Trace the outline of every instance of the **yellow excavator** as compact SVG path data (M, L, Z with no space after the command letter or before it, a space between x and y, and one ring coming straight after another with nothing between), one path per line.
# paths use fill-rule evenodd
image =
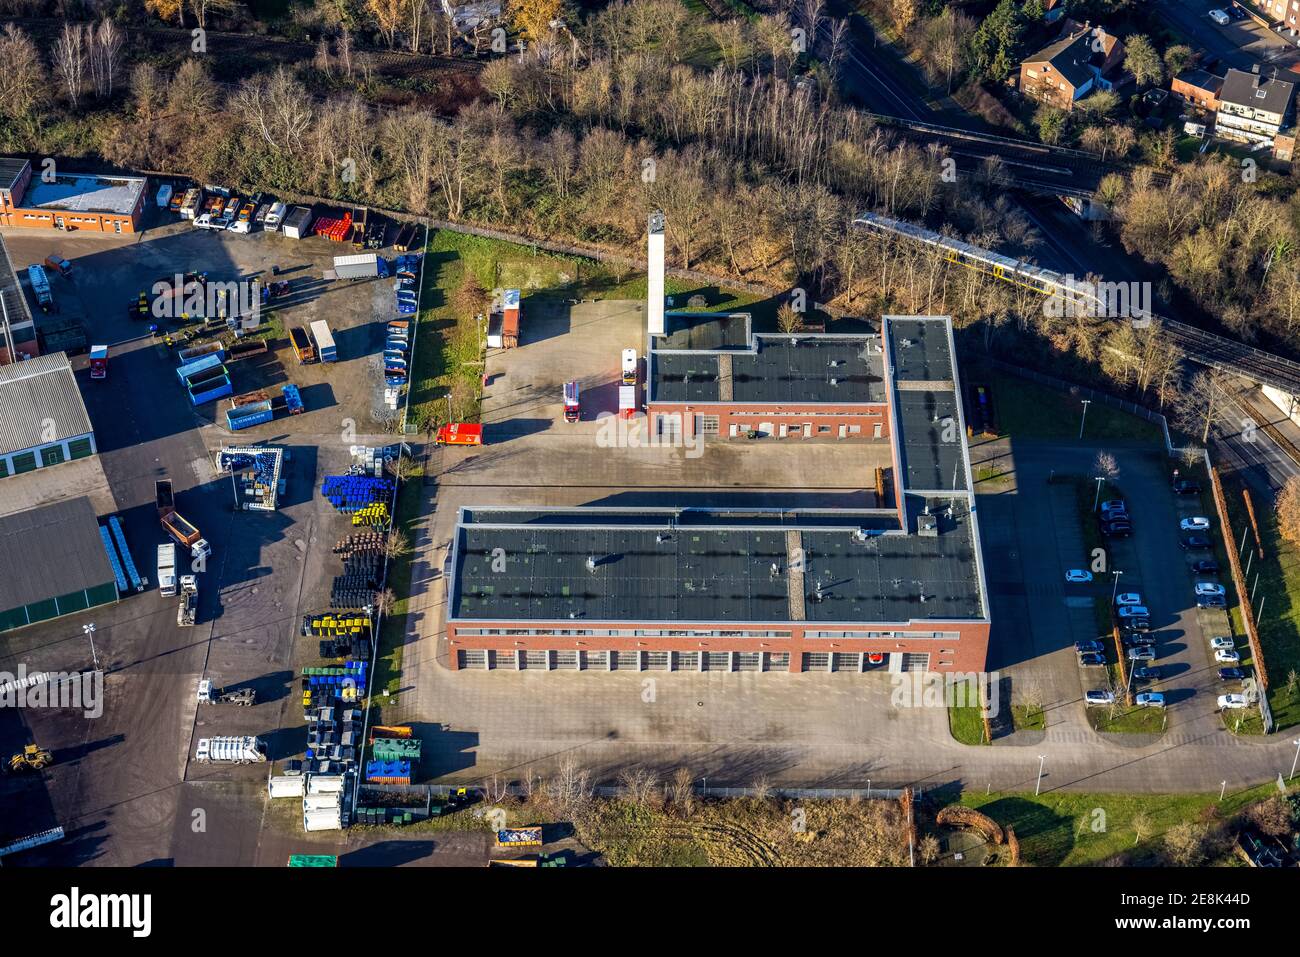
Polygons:
M39 771L53 763L53 757L51 753L35 744L25 745L22 752L12 755L8 765L10 771L15 773L25 771Z

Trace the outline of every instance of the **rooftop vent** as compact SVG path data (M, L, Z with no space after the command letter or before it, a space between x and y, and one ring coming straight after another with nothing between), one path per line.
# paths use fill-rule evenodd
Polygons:
M929 514L928 509L924 514L918 517L917 530L917 534L922 537L937 537L939 533L938 522L937 517Z
M594 572L598 566L599 562L598 557L594 556L589 556L586 560L586 567L589 572Z
M869 540L869 531L865 528L859 527L853 531L853 536L856 541L865 542Z

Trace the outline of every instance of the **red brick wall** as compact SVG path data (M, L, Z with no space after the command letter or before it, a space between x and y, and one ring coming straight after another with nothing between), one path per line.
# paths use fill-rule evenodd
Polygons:
M884 401L878 404L817 407L814 414L804 414L812 411L812 407L795 405L743 405L689 404L656 402L647 409L650 429L655 427L655 414L682 415L684 434L692 435L693 415L719 416L719 436L725 438L729 436L732 423L738 425L742 434L748 428L757 428L760 423L772 423L772 437L780 437L780 424L787 424L791 433L798 431L798 436L787 436L787 441L801 441L805 423L812 423L814 439L837 440L840 425L860 427L859 433L845 436L854 439L872 439L877 423L881 426L880 439L888 439L890 434L888 408ZM817 430L824 427L830 430L824 433Z
M122 225L122 234L136 233L140 211L138 208L132 216L80 212L72 213L54 213L47 209L32 209L20 207L0 213L0 224L7 226L55 229L55 215L63 217L65 225L78 232L89 231L94 232L115 233L114 223L120 221ZM31 215L37 218L26 218Z
M526 627L535 628L575 629L576 622L538 622L468 621L448 624L449 662L453 670L459 669L457 650L482 649L511 654L517 650L653 651L710 652L751 652L790 653L790 671L801 672L803 653L913 652L930 654L930 670L968 672L985 670L989 632L988 623L920 623L908 626L851 625L842 629L823 623L792 626L666 622L581 622L581 628L709 630L724 627L728 630L790 630L791 638L545 636L461 635L459 629ZM958 632L958 640L925 638L915 640L843 638L804 638L804 630L850 630L905 630L919 632Z

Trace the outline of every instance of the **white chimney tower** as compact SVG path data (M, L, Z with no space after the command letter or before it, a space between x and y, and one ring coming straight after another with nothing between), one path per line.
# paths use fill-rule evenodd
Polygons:
M665 258L664 241L665 220L662 212L656 211L649 216L648 225L648 283L647 306L648 333L652 336L665 334Z

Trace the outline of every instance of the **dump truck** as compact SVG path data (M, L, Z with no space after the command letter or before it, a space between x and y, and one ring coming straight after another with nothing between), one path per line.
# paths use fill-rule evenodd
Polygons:
M210 545L195 526L173 509L166 515L161 517L161 523L164 529L180 544L189 548L194 559L205 558L211 555Z
M197 576L191 574L180 577L179 582L181 599L178 606L177 617L178 626L193 626L196 620L198 587L197 582Z
M159 584L160 594L164 597L174 597L177 593L176 570L176 546L170 543L157 546L157 580Z
M252 688L231 689L214 687L211 681L207 679L202 679L199 684L197 699L199 704L230 704L240 707L248 707L256 704L256 691Z
M197 763L235 763L239 764L262 763L267 760L265 743L261 739L251 736L221 736L209 738L198 739L195 757Z

